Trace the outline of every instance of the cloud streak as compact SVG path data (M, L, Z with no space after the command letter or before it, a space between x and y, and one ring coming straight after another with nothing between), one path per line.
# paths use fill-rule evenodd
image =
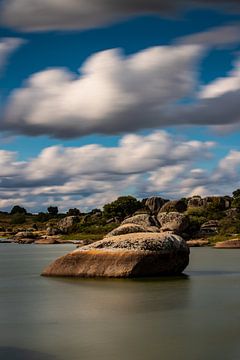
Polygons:
M2 70L3 71L4 68L10 55L22 45L24 44L25 40L17 38L0 38L0 74Z
M33 31L84 29L104 25L131 16L146 14L150 14L171 15L181 11L194 7L214 7L220 9L228 10L233 12L240 11L239 0L176 0L167 2L164 0L125 0L118 1L112 0L70 0L67 2L64 0L43 0L39 1L31 0L3 0L0 10L1 15L0 20L3 25L27 31Z
M92 134L116 134L160 127L186 125L209 125L220 126L236 124L240 123L239 114L240 77L238 60L231 71L226 77L217 79L201 88L198 79L198 65L206 52L206 48L201 45L175 45L150 48L133 55L126 57L118 49L108 50L92 55L79 70L80 75L76 75L65 69L49 69L32 75L25 83L23 87L12 92L5 109L1 129L16 134L35 135L46 135L57 138L72 138Z

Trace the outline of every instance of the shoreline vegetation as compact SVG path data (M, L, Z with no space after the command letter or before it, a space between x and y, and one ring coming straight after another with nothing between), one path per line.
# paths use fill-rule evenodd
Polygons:
M236 189L231 196L211 196L203 198L199 196L195 196L171 201L157 196L145 199L140 201L131 196L122 196L111 203L104 205L102 210L94 209L88 213L82 213L78 208L70 209L65 213L59 213L57 206L50 206L45 213L32 214L19 205L15 205L10 212L0 212L0 236L3 242L15 242L21 244L50 244L75 243L80 246L89 244L101 240L107 236L143 232L169 232L181 236L191 246L214 246L218 243L231 240L232 247L240 247L240 189ZM129 224L128 218L134 217L144 219L134 224ZM232 248L229 244L217 244L216 248Z

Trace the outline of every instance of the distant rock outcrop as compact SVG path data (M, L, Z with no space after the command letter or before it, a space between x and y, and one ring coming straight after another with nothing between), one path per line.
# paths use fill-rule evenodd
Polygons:
M146 227L157 226L159 226L159 224L156 218L155 217L148 214L138 214L136 215L135 215L125 219L124 220L122 223L122 225L129 224L134 224Z
M164 204L168 202L169 201L160 197L152 197L145 200L145 206L150 210L152 214L157 214L160 210Z
M240 246L240 239L233 239L224 241L220 242L217 242L214 247L214 248L223 249L233 249L238 248L239 250Z
M68 216L59 221L58 225L57 223L57 228L59 229L62 234L67 234L74 230L75 225L78 223L79 223L79 217L77 216Z
M203 236L204 235L210 235L217 234L218 232L219 225L219 221L215 220L211 220L202 224L200 229L199 234Z
M187 204L188 208L194 208L203 206L203 198L202 200L201 196L194 196L188 199L188 203Z
M162 232L167 231L171 231L177 234L182 234L187 228L189 224L189 220L188 216L178 212L159 212L157 218L160 224Z
M162 206L160 210L160 212L180 212L178 213L185 212L187 209L187 204L182 200L175 200L173 201L169 201Z
M58 259L43 271L43 276L59 276L82 277L118 277L122 278L139 277L181 274L188 264L189 260L189 249L184 240L179 236L168 233L136 233L110 237L94 243L80 248Z

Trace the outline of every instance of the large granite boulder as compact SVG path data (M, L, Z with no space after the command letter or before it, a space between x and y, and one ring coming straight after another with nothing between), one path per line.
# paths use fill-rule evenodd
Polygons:
M203 236L206 235L213 235L218 233L219 225L219 221L215 220L211 220L202 224L199 233L199 235Z
M48 228L47 226L46 234L47 232L47 236L55 236L61 234L61 230L59 228L51 226L49 226Z
M167 231L171 231L177 234L181 234L186 230L189 225L189 218L188 216L178 212L166 212L164 213L160 212L157 217L161 227L161 232Z
M121 225L130 224L134 224L146 227L157 226L159 226L159 224L157 220L154 216L150 216L149 214L138 214L136 215L135 215L125 219L122 223Z
M152 214L157 214L165 203L169 201L160 197L152 197L145 200L145 206L150 210Z
M132 223L126 223L128 224L123 224L118 227L114 229L109 233L108 233L106 237L118 236L120 235L133 233L137 233L154 232L158 232L160 229L155 226L145 226L139 225Z
M42 275L47 276L93 277L117 277L122 278L139 277L181 274L189 262L189 249L185 241L179 236L168 233L136 233L110 237L86 246L80 248L58 259L49 266L43 271Z
M68 216L59 221L57 227L60 231L63 234L67 234L74 230L74 228L79 221L79 217L77 216Z
M202 207L203 205L203 199L199 196L194 196L190 198L189 197L187 204L188 208L195 208Z
M187 204L182 200L175 200L173 201L169 201L162 206L160 210L160 212L179 212L181 213L186 211L187 209Z
M220 197L222 196L212 196L208 197L205 197L203 200L203 206L206 207L210 205L213 205L217 207L218 209L223 211L228 209L231 208L231 204L232 200L230 197L226 196Z

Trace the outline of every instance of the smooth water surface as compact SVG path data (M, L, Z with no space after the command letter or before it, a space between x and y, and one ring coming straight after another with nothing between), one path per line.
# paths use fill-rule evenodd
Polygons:
M36 246L32 245L0 244L0 360L156 360L240 360L240 250L219 250L208 248L196 248L191 250L190 264L185 273L186 277L142 280L82 280L46 278L39 276L43 268L56 258L75 248L71 245Z

